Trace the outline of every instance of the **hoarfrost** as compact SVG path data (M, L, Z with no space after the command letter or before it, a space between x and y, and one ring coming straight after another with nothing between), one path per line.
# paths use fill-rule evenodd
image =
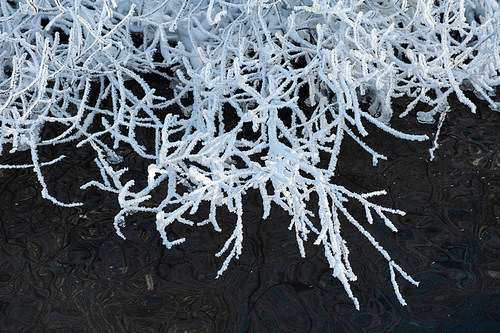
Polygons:
M412 99L400 117L416 115L419 121L432 124L437 116L440 120L431 155L436 150L439 130L449 109L447 98L453 93L474 112L475 106L462 91L471 89L497 110L500 105L490 97L500 83L499 12L496 0L310 1L306 0L260 1L185 0L113 1L29 1L22 3L0 0L0 153L30 150L32 165L4 165L0 168L33 168L42 187L42 196L60 205L72 207L82 203L62 203L47 191L42 169L64 159L63 155L41 164L38 158L39 147L72 142L93 147L102 177L81 187L95 186L117 194L121 210L115 218L115 229L122 238L127 216L141 211L155 213L158 231L168 249L185 240L170 238L165 229L173 223L212 225L218 232L217 207L225 206L238 217L233 232L217 256L224 258L218 276L243 252L244 234L242 198L250 187L261 191L265 219L273 202L288 212L292 218L289 229L295 233L301 256L305 256L305 240L322 247L335 277L339 279L358 309L358 302L349 285L357 278L350 265L348 245L341 233L341 221L352 223L386 259L395 293L402 304L406 304L396 282L396 272L412 284L419 285L393 259L349 211L352 201L364 206L367 223L375 223L374 214L392 231L398 231L386 214L405 214L401 211L378 205L369 200L386 192L356 193L332 183L344 137L351 137L377 161L386 157L362 141L369 133L365 124L370 123L400 139L424 141L428 136L407 134L390 126L393 100L404 95ZM121 180L127 169L119 167L123 160L115 151L121 143L129 145L140 157L150 160L145 187L132 191L135 182ZM170 101L158 95L142 76L150 72L170 80L175 94ZM145 129L155 132L154 148L144 146L135 135ZM189 217L197 212L202 202L210 204L208 220L196 223ZM62 133L42 140L41 132L48 123L57 123ZM166 187L166 195L159 205L145 204L158 187ZM314 214L306 207L313 192L318 197L318 214ZM131 80L145 92L140 98L128 88ZM183 113L160 116L170 106L178 106ZM416 112L419 102L431 106L430 112ZM233 119L227 119L223 108L233 109ZM98 97L90 101L89 94L97 89ZM161 62L154 61L156 52L162 55ZM249 125L255 135L244 135ZM305 93L304 108L298 102ZM359 103L371 103L367 111ZM167 68L176 74L172 77L165 73Z

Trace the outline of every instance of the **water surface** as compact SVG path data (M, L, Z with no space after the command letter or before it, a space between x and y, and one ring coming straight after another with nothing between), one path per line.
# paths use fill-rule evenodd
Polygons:
M65 153L70 156L53 168L43 168L50 191L61 201L84 201L83 207L73 209L58 207L40 197L40 186L32 170L0 170L0 332L325 332L500 332L500 118L500 114L481 105L475 115L455 101L442 129L435 161L429 162L430 142L416 143L402 141L371 127L367 142L389 158L372 167L371 156L346 139L335 181L354 191L388 190L388 195L378 200L382 204L407 211L408 215L391 217L400 233L393 233L378 220L369 230L402 267L421 283L418 288L399 278L400 285L408 306L401 306L394 295L387 265L378 252L352 227L343 224L342 230L351 251L350 257L359 280L351 285L362 309L357 311L338 280L333 278L321 250L308 243L306 259L300 257L293 232L288 231L289 216L276 206L267 220L261 220L262 206L258 193L250 192L244 202L244 253L220 279L214 279L222 261L214 256L232 231L235 216L223 211L218 218L225 232L219 234L210 229L176 225L169 232L187 238L186 243L168 250L162 246L152 216L138 213L128 220L125 241L115 234L111 220L118 209L114 196L96 189L80 190L79 186L97 176L92 151L86 148L75 151L71 145L41 149L41 156L49 160L53 154ZM433 127L396 119L395 128L431 134ZM24 164L31 162L26 151L0 157L0 163ZM124 150L125 159L138 176L148 167L146 163Z

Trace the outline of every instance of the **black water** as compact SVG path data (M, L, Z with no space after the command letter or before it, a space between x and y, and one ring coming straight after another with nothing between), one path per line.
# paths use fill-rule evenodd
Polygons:
M70 156L55 167L43 168L51 192L61 201L83 200L83 208L71 209L58 207L40 197L40 186L32 170L0 170L0 332L342 332L500 332L500 135L500 115L481 105L476 116L455 102L443 128L436 161L428 162L430 143L404 142L372 128L368 143L389 158L372 167L370 156L348 140L344 145L337 182L355 191L387 190L389 194L378 201L382 204L407 211L406 217L391 217L400 232L393 233L382 225L368 229L403 268L422 284L416 287L398 278L408 306L400 306L393 292L386 263L368 242L349 226L343 225L358 281L353 283L353 291L360 301L361 310L357 312L339 282L333 278L321 251L309 245L307 258L300 258L293 233L287 230L289 217L275 206L269 219L261 220L261 203L257 193L250 193L245 200L245 228L244 253L220 279L214 279L222 260L214 256L230 233L234 217L222 212L219 218L225 231L220 235L207 228L175 227L170 232L187 238L187 242L170 250L162 247L152 216L137 215L128 220L124 241L115 234L112 219L117 210L114 196L96 189L79 190L79 186L96 176L92 152L86 148L76 151L70 146L41 149L42 158L63 152ZM432 131L432 127L395 119L394 127L419 133ZM0 163L30 164L28 153L0 156ZM124 157L138 174L148 166L131 154Z

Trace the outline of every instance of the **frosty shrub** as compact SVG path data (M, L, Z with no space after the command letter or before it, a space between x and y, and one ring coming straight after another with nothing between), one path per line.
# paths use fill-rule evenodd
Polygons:
M332 182L344 137L352 138L376 161L387 158L363 142L368 122L400 139L421 141L429 139L426 135L410 135L391 127L392 100L403 95L412 99L400 117L417 117L421 123L438 123L437 133L449 109L447 99L452 93L474 113L475 106L462 92L467 88L498 110L499 104L490 97L500 83L499 12L496 0L307 1L223 0L71 1L28 0L24 2L0 0L0 145L2 154L28 149L33 164L0 166L4 168L33 168L42 187L42 196L61 206L75 207L82 203L63 203L48 192L42 169L61 160L65 156L54 156L52 161L41 163L38 156L39 147L72 142L93 147L101 177L86 184L117 194L120 210L113 223L120 237L128 215L140 212L154 213L164 245L169 248L185 241L169 237L165 228L174 223L209 225L221 232L217 219L217 208L224 206L237 216L234 229L217 256L224 258L218 276L242 253L244 241L242 198L249 189L258 189L263 201L263 220L268 216L273 202L291 215L290 231L295 233L301 256L305 256L305 240L322 247L335 277L339 279L358 309L358 301L351 291L350 282L357 280L349 261L349 251L341 230L341 223L352 223L385 258L398 301L405 304L396 281L397 274L417 285L364 227L382 221L391 231L398 231L388 215L405 213L373 203L372 198L386 192L355 193ZM127 170L116 150L123 143L150 162L146 182L122 181ZM174 98L162 98L143 77L150 72L170 80ZM210 208L207 220L195 223L193 217L202 203ZM367 220L357 221L350 212L353 204L364 208ZM55 136L42 138L41 132L50 122L60 129ZM154 144L142 142L137 134L142 131L154 132ZM154 204L150 197L161 187L164 194L160 204ZM419 102L430 106L428 113L414 110ZM141 94L133 93L131 86L140 86ZM309 208L312 196L318 207ZM436 134L431 155L438 143ZM164 112L175 107L180 112ZM88 98L93 91L98 98Z

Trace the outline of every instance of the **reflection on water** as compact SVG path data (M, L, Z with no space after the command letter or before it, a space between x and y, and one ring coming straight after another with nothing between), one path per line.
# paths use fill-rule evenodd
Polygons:
M369 243L352 227L344 225L342 229L347 238L358 282L353 283L353 290L360 301L361 311L357 312L338 280L334 279L321 252L309 244L307 259L300 258L293 233L287 230L287 214L275 206L268 220L261 220L262 207L258 193L250 192L245 200L245 232L244 253L220 279L214 280L221 261L214 256L230 232L234 217L222 210L219 218L226 231L220 235L209 228L193 228L183 225L174 226L170 232L187 238L187 242L170 250L163 247L156 231L153 217L145 214L133 216L128 222L126 242L115 234L111 219L118 208L112 195L93 189L82 191L77 188L93 177L95 167L91 150L64 148L71 156L54 168L43 168L50 190L61 201L84 200L85 206L75 209L57 207L40 197L40 187L32 170L0 170L0 332L406 332L500 332L500 114L480 108L476 116L456 103L443 128L436 161L428 162L429 143L412 143L394 139L373 128L367 142L389 157L373 168L370 156L346 140L336 181L355 191L387 189L389 194L380 200L382 204L407 211L406 217L392 217L401 232L393 233L380 224L369 229L402 267L421 283L418 288L400 281L408 306L402 308L391 289L388 267ZM0 163L30 163L28 154L22 152L1 157ZM147 167L137 157L125 151L121 154L139 172ZM429 131L431 127L414 124L416 132ZM40 153L48 158L57 147L50 147Z

